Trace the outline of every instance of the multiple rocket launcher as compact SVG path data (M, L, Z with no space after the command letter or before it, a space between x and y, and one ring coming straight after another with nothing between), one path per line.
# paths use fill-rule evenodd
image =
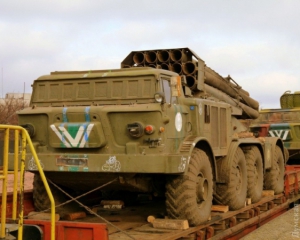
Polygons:
M121 68L136 67L150 67L168 70L175 72L182 76L185 76L186 84L191 90L192 97L207 97L211 96L227 103L233 106L233 114L238 118L247 119L245 118L256 119L259 115L259 103L250 97L248 92L242 89L230 76L226 77L223 77L210 68L206 66L204 61L200 58L193 51L188 48L179 48L177 49L164 49L156 50L134 51L129 54L121 63Z
M300 91L295 91L293 94L292 92L288 90L280 97L280 104L282 109L300 108Z

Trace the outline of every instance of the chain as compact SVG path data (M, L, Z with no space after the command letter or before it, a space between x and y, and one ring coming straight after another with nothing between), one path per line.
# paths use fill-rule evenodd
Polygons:
M78 204L84 208L90 213L96 216L108 224L112 226L121 232L126 235L130 238L135 240L135 238L134 238L124 231L101 216L94 212L88 207L83 204L77 200L79 198L86 195L103 187L117 180L117 178L105 184L90 191L86 193L76 197L77 198L73 198L71 195L64 191L58 186L49 179L47 179L50 183L66 195L71 199L66 202L56 206L56 207L64 205L72 201L74 201L78 203Z

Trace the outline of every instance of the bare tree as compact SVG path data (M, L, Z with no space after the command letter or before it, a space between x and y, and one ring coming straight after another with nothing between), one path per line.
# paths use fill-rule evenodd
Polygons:
M18 123L17 111L22 110L23 108L28 106L28 103L27 103L22 99L10 97L11 98L0 99L0 124L2 124L17 125ZM3 146L4 131L0 131L0 165L2 165L3 148L4 144ZM9 146L10 152L13 152L14 144L14 132L10 130L9 139L10 141Z
M0 104L0 124L9 124L14 125L18 124L18 120L16 112L28 106L28 102L27 104L23 99L13 98L5 98Z

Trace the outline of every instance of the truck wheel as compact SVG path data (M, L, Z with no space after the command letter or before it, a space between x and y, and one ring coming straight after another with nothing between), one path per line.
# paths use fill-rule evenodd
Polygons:
M33 187L33 198L34 206L36 211L43 211L47 209L50 211L51 203L41 178L39 174L34 174ZM54 197L55 205L58 205L66 201L66 199L63 194L60 191L49 184L53 197ZM61 215L65 214L67 210L65 207L66 205L61 207L57 207L55 211Z
M237 210L245 206L245 202L247 193L247 176L245 156L243 152L239 146L235 153L231 163L228 165L227 161L231 160L226 158L218 161L222 161L217 164L221 166L228 166L228 169L226 169L226 177L229 182L225 184L217 184L216 194L214 200L219 204L224 205L228 205L231 210Z
M266 170L264 181L265 189L268 190L274 190L274 193L277 194L282 193L284 189L284 161L283 154L279 146L276 146L274 156L272 160L272 165L270 169Z
M192 226L198 225L206 221L210 215L212 203L213 181L212 171L209 159L205 152L199 149L194 149L189 163L187 174L170 178L166 185L166 207L168 215L173 218L183 219L187 219Z
M256 146L252 146L251 148L245 155L246 160L247 164L247 176L248 180L247 195L248 198L251 198L251 202L254 203L258 202L261 198L262 197L263 183L263 169L262 158L261 154L259 150Z

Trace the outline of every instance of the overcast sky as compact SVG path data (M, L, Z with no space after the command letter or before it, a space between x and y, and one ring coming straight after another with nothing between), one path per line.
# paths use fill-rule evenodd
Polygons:
M223 76L230 74L232 78L250 93L251 97L260 102L260 108L276 108L280 106L279 101L280 96L287 90L300 91L300 12L300 0L191 0L153 0L149 1L139 0L56 0L52 1L32 0L21 1L11 0L0 0L0 60L1 74L0 97L9 92L23 93L25 84L25 92L30 93L33 80L52 71L63 70L83 70L119 68L122 60L132 51L154 49L189 47L201 57L208 66Z

